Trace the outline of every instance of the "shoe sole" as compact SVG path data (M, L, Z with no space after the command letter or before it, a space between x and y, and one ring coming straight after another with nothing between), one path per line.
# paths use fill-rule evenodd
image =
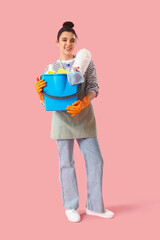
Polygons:
M70 222L74 222L74 223L82 221L80 220L82 219L76 220L71 220L67 218Z
M86 210L86 214L89 215L101 217L106 218L113 218L114 216L114 214L109 216L105 215L103 215L96 213L97 214L94 213L90 210Z

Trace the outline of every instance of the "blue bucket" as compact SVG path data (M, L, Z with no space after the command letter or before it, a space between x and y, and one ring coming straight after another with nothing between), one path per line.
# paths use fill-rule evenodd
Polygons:
M73 105L71 104L78 100L78 95L80 91L78 91L78 85L82 85L81 84L71 85L70 84L67 77L67 74L44 74L42 75L41 75L40 79L44 79L46 81L46 85L43 89L43 92L42 92L44 96L45 108L46 111L67 111L66 107L68 106L66 105Z

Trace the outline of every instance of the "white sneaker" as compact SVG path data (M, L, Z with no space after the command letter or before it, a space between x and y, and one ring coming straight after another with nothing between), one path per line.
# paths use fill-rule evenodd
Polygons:
M70 210L65 210L66 215L69 221L74 222L78 222L82 219L81 218L78 212L76 211L78 210L72 209L68 209Z
M95 212L90 210L86 208L86 214L91 215L97 216L105 218L113 218L114 217L114 213L111 211L107 209L105 209L105 212Z

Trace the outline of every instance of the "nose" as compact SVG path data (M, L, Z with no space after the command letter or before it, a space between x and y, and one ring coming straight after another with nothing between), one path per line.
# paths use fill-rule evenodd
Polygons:
M71 45L71 43L68 39L67 44L67 46L70 47Z
M71 48L71 45L66 45L67 48Z

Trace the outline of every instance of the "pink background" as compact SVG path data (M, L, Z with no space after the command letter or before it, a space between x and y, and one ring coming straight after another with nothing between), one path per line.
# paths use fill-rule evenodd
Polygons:
M121 239L125 240L132 239L160 239L159 225L160 201L159 183L160 153L160 68L160 34L159 29L160 17L159 13L160 5L158 0L146 1L139 0L133 1L81 1L77 2L72 0L68 1L26 1L14 0L1 3L1 92L1 134L0 199L0 239L5 240L77 239ZM60 189L58 166L58 153L55 141L50 139L51 112L45 112L44 108L40 105L38 96L35 90L36 77L41 75L47 65L59 58L59 50L55 42L57 34L64 21L73 21L79 38L75 52L84 47L91 51L93 60L96 66L100 92L99 96L93 102L97 123L99 141L104 160L103 193L105 207L115 212L115 219L105 219L84 215L86 196L86 180L84 160L76 142L75 145L75 160L80 198L80 204L79 211L83 219L79 224L70 223L65 216Z

